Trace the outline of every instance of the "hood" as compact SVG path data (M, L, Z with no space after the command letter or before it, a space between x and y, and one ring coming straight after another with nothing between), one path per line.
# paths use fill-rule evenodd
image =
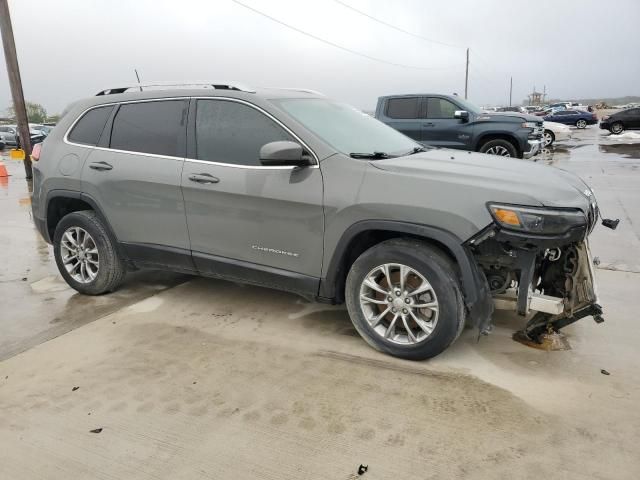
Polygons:
M572 173L553 167L525 160L447 149L435 149L408 156L372 161L372 165L383 170L420 178L431 181L445 182L460 190L460 195L464 195L465 186L484 189L490 196L484 201L491 201L525 205L567 208L579 208L586 212L589 207L590 188L577 176Z
M524 113L516 112L488 112L486 113L482 113L477 115L477 119L499 121L514 121L537 122L541 122L541 117Z

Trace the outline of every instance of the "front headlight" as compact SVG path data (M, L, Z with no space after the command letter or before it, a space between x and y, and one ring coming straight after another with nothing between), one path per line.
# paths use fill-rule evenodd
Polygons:
M521 124L522 128L529 128L534 129L538 126L536 122L525 122Z
M489 203L487 206L493 218L498 224L506 229L537 234L563 234L576 227L586 226L587 220L583 212L577 209L556 209L533 207L527 207Z

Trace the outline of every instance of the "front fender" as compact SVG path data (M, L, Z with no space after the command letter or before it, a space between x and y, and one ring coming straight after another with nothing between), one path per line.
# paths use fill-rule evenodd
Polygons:
M388 220L366 220L355 223L346 230L340 239L334 251L325 277L320 280L319 297L329 299L341 298L343 292L337 291L341 284L340 279L344 277L346 268L345 259L351 243L357 235L367 231L384 231L405 234L431 241L443 246L455 260L459 269L465 304L468 310L471 323L482 328L487 324L493 311L493 305L488 284L484 275L478 267L470 251L463 245L463 241L455 235L437 227L413 223Z

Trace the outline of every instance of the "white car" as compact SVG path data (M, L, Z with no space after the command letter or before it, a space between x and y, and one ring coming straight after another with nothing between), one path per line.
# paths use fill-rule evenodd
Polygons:
M544 146L548 147L557 141L566 141L571 139L571 131L569 126L560 123L544 121L543 124L544 131L543 138Z

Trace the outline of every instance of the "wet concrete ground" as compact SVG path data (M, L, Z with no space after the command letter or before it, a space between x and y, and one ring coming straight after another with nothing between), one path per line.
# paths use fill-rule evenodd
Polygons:
M636 447L640 438L640 398L638 296L640 289L640 135L607 139L592 126L537 160L577 172L593 186L605 215L623 220L615 233L598 226L592 237L592 250L602 260L597 276L607 322L598 326L588 318L566 329L573 350L549 353L524 347L509 338L523 321L504 312L496 316L493 334L477 342L476 332L469 330L445 353L429 362L409 363L378 354L357 337L343 308L306 303L293 295L213 280L138 272L119 293L104 297L80 297L58 280L50 248L39 239L29 220L28 196L20 164L6 162L14 175L0 190L0 243L3 247L0 279L0 396L0 478L102 478L106 479L209 478L352 478L360 462L369 465L368 478L637 478L640 462Z

